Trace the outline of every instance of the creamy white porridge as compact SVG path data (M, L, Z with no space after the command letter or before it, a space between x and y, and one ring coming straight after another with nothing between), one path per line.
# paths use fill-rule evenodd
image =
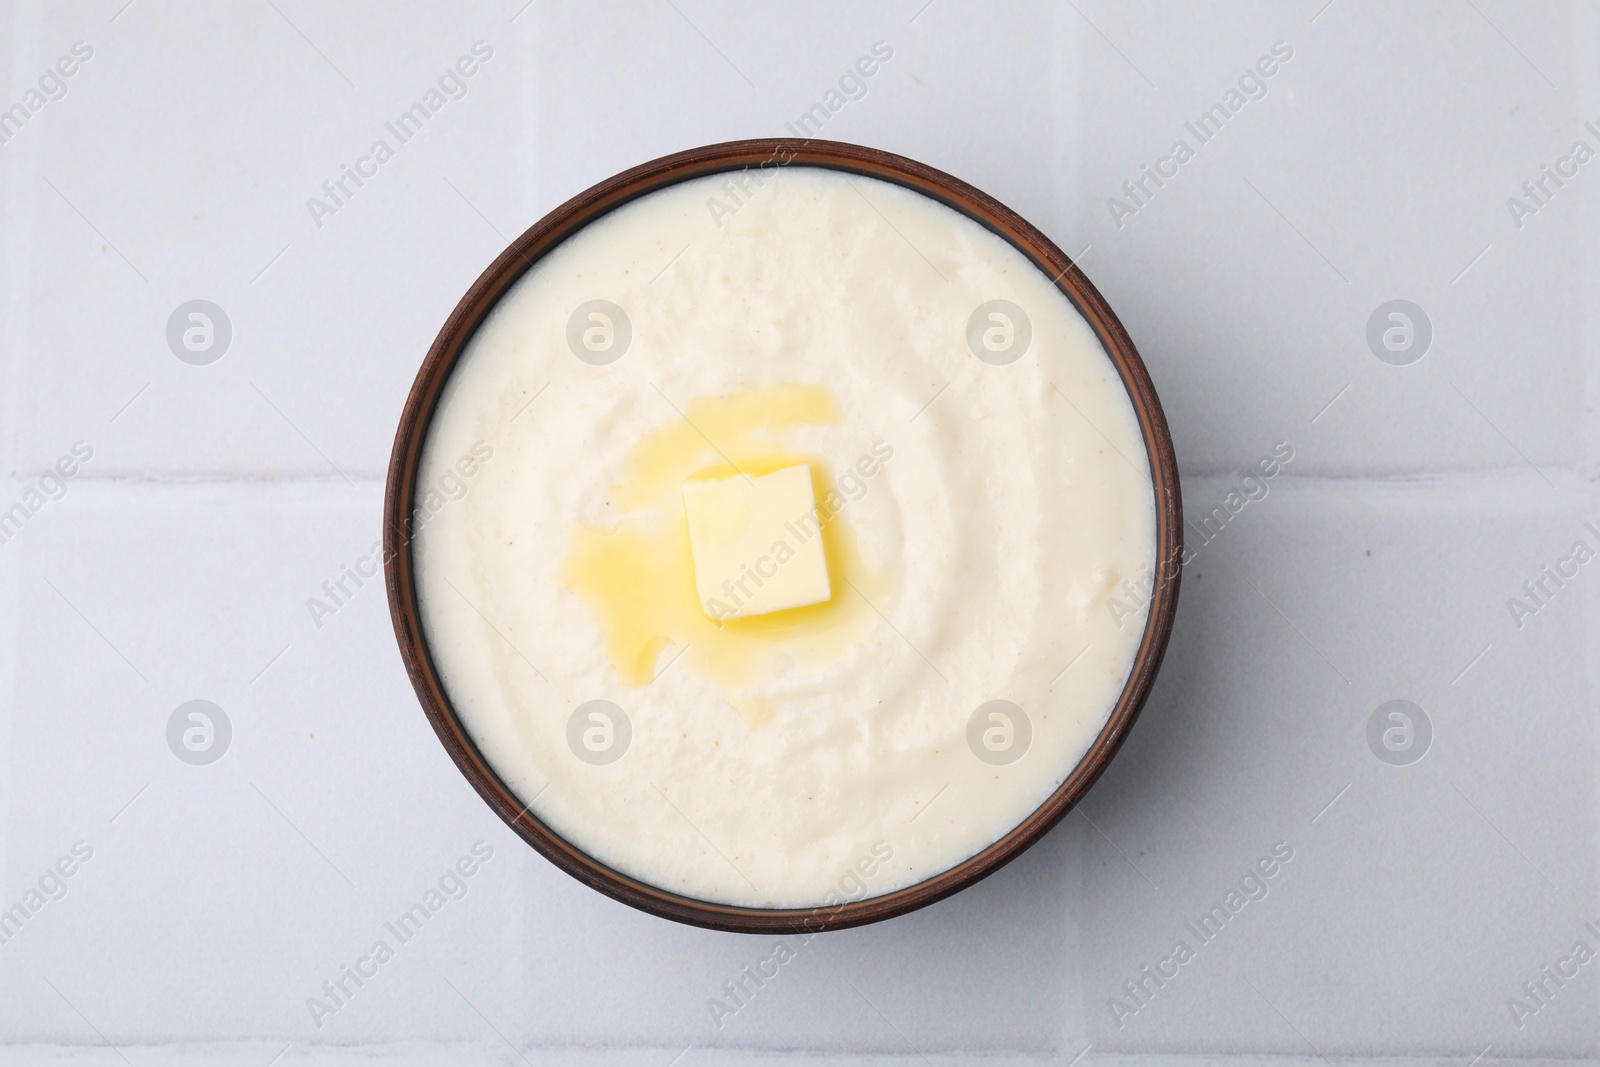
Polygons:
M795 165L729 186L726 175L684 182L627 204L566 241L511 288L466 347L433 415L420 467L414 557L425 638L455 710L496 773L558 834L616 870L688 897L748 907L814 907L896 890L953 867L1001 837L1042 803L1081 760L1122 692L1145 627L1144 598L1158 549L1149 462L1130 399L1097 338L1065 297L1017 249L964 216L896 184Z

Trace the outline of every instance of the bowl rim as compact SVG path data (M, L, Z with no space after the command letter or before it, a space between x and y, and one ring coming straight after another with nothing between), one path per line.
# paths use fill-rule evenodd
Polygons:
M1178 473L1172 438L1147 369L1123 326L1094 285L1056 244L1015 212L980 190L942 171L887 151L840 142L787 138L759 138L713 144L673 153L623 171L565 201L514 240L475 281L451 312L427 354L404 404L387 473L383 514L383 552L387 597L399 650L424 712L454 763L494 812L527 843L562 871L624 904L658 916L698 927L739 933L806 934L873 923L928 906L991 875L1031 847L1083 798L1125 740L1151 690L1172 630L1182 565L1183 533ZM666 186L715 173L785 166L817 166L892 182L943 203L1005 239L1048 275L1090 325L1118 371L1135 410L1147 453L1156 508L1158 550L1145 630L1123 691L1106 723L1074 769L1040 806L1000 838L956 866L893 892L814 907L773 909L727 905L675 894L606 865L567 841L531 813L490 766L464 729L439 678L422 628L406 517L413 512L418 465L437 401L461 353L494 305L537 261L578 230L624 204Z

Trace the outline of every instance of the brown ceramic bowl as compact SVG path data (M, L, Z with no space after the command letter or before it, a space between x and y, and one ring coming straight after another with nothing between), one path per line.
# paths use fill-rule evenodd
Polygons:
M1148 373L1122 325L1093 285L1050 239L1004 205L952 176L906 158L870 148L817 140L755 139L696 148L651 161L610 178L561 205L516 239L473 284L449 317L427 355L403 410L389 466L384 513L385 576L392 618L402 657L424 710L452 759L492 809L534 848L562 870L611 897L655 915L701 927L748 933L805 933L871 923L927 906L988 876L1034 844L1087 792L1125 739L1154 682L1172 627L1179 587L1182 528L1177 467L1170 434ZM914 190L969 217L1010 242L1051 278L1090 324L1118 370L1135 409L1151 464L1160 565L1144 634L1124 690L1099 735L1075 769L1041 806L1004 836L958 866L899 891L833 906L776 910L723 905L677 895L610 868L563 839L531 813L485 761L461 723L440 680L421 625L412 557L404 520L413 510L417 467L435 405L461 351L495 303L540 258L584 226L631 200L687 178L762 166L805 165L869 176Z

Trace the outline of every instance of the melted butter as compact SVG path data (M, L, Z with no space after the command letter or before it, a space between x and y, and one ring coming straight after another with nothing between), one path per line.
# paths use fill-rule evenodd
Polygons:
M844 507L830 515L824 502L838 484L826 460L792 450L783 442L782 433L798 426L836 424L841 418L836 397L823 386L791 383L693 400L685 413L641 437L624 458L624 482L613 488L611 500L630 516L613 526L581 525L574 529L561 577L586 603L601 631L610 662L624 685L637 688L650 684L671 659L665 654L675 647L685 666L716 682L727 700L753 727L770 718L773 708L756 690L763 678L787 659L809 668L842 658L877 617L873 606L889 592L886 573L867 568L848 526ZM832 598L819 604L751 617L713 622L699 605L681 487L689 479L766 474L800 463L809 464L819 512L825 516L821 530L832 590Z

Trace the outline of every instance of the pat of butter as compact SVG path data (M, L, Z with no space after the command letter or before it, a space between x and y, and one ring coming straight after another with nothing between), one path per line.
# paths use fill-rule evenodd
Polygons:
M769 613L821 603L832 595L809 465L800 464L762 475L686 481L682 488L687 516L696 585L702 609L714 621Z

